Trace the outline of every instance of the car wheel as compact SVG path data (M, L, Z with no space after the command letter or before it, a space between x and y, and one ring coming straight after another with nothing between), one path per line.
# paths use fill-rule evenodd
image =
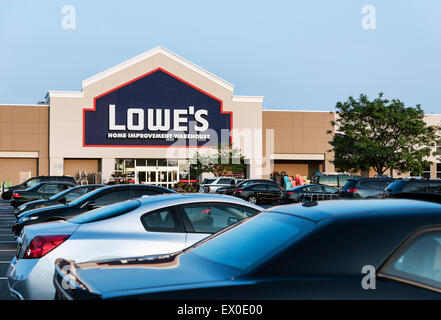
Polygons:
M251 196L248 198L248 202L252 203L253 204L257 204L257 198L255 196Z

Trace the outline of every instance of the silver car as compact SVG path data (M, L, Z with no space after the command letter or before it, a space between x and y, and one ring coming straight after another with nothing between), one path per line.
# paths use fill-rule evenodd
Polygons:
M222 187L231 187L235 185L240 181L243 179L238 179L230 177L215 177L211 178L206 178L200 185L199 193L216 193L217 190Z
M9 266L7 280L10 293L18 299L27 299L46 300L55 298L55 289L53 285L54 263L57 258L64 258L81 262L92 260L159 254L179 251L232 224L261 212L262 208L240 199L222 195L196 194L168 194L166 195L150 196L118 203L87 212L67 221L46 223L26 226L20 235L16 255Z

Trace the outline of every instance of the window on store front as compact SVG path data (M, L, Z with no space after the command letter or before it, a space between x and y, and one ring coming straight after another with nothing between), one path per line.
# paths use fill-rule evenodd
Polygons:
M146 159L136 159L136 166L146 166Z
M425 178L430 179L431 173L430 166L429 166L425 168L424 167L424 171L422 175Z
M158 159L158 164L156 165L161 166L167 166L167 160L165 159Z
M125 162L125 166L126 170L128 168L133 169L135 166L134 159L126 159Z
M437 163L437 167L436 165L437 171L437 176L436 174L437 179L441 179L441 163Z

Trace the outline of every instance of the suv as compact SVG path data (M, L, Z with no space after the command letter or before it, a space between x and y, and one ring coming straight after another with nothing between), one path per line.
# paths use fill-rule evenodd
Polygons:
M378 198L382 197L385 188L390 184L396 180L392 178L359 178L357 179L348 179L344 185L340 190L342 198L351 199L374 198Z
M10 200L12 197L13 192L16 190L21 190L29 188L34 186L42 182L64 182L69 183L73 185L77 185L76 181L75 180L72 176L39 176L37 177L33 177L27 180L21 184L5 188L2 194L2 198L5 200Z
M213 178L208 178L204 179L200 186L199 192L206 193L216 193L216 192L220 187L229 186L233 187L237 183L237 179L236 178L228 177L211 177Z
M436 193L441 194L441 179L399 179L387 186L388 187L384 190L384 194L386 197L392 194L403 193Z
M332 186L338 188L342 187L346 182L349 179L357 178L362 176L353 174L345 173L321 173L323 174L313 176L311 179L311 184L322 184Z
M227 186L221 187L216 190L216 192L222 194L233 195L236 189L243 188L249 185L254 184L269 184L274 186L280 188L279 184L274 180L268 179L248 179L244 180L240 179L236 185L232 186Z

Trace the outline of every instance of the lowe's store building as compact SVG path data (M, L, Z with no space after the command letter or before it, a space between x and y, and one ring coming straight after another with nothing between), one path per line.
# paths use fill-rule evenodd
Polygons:
M209 153L221 143L230 143L241 151L247 162L245 177L269 177L271 172L286 172L290 177L298 174L309 177L317 171L334 171L326 130L333 130L329 122L336 116L330 111L262 110L263 96L235 96L233 85L162 47L157 47L111 68L82 81L82 91L49 91L46 96L46 102L35 105L0 105L0 182L9 181L13 184L20 183L30 177L40 175L70 175L78 177L79 173L100 173L103 183L109 182L115 175L129 175L138 183L146 183L171 187L180 181L195 181L189 170L191 160L196 152L203 154ZM435 162L426 172L433 177L437 177L439 168ZM429 115L428 122L441 122L438 115Z

